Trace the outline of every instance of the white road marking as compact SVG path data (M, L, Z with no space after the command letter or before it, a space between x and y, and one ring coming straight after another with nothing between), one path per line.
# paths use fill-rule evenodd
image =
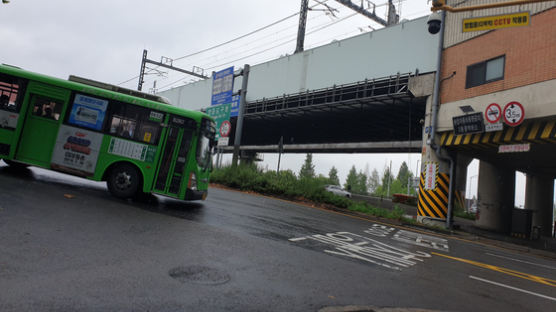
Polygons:
M432 248L446 252L449 252L448 240L440 238L413 232L402 230L397 231L391 239L398 241L422 247Z
M517 259L512 258L494 254L488 253L485 254L488 255L492 256L506 259L511 260L518 262L520 262L537 266L549 269L556 270L556 267L553 267L545 265L535 263Z
M306 237L300 237L298 238L292 238L288 240L294 242L298 241L301 241L306 239Z
M483 282L498 286L503 287L517 291L540 297L546 299L554 301L556 301L556 298L555 298L540 294L530 291L522 289L492 281L469 275L469 278Z
M431 258L430 254L420 251L413 252L387 244L380 242L369 237L348 232L334 232L336 233L318 234L288 239L292 242L296 242L306 240L314 241L328 246L323 251L326 253L357 259L392 269L397 270L410 267L420 262L423 262L423 258ZM375 236L384 237L392 234L393 229L380 226L375 226L364 233Z

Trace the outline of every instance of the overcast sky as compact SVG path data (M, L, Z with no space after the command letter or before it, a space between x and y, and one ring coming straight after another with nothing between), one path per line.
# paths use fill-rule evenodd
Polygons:
M240 68L244 63L257 64L294 52L297 29L300 0L217 0L210 1L176 0L101 0L89 1L67 0L13 0L8 4L0 5L0 61L29 70L66 79L71 74L136 89L143 49L148 49L148 58L159 61L162 56L174 59L174 66L192 70L194 66L205 69L207 73L233 65ZM308 13L306 49L383 27L369 19L354 12L333 0L319 0L323 5L314 0L310 0L309 5L314 8ZM394 174L404 160L414 173L421 156L416 154L320 154L313 157L317 173L327 175L332 165L338 169L342 185L351 166L355 165L358 171L378 169L379 173L392 162ZM188 83L193 78L173 73L153 73L146 77L144 91L148 91L156 79L158 91ZM426 0L394 0L401 19L413 19L431 13ZM305 157L304 153L283 155L281 167L298 172ZM218 45L283 19L280 23L228 44L190 57L183 57ZM266 154L261 166L276 170L277 155ZM385 19L387 0L376 0L376 14ZM371 2L364 0L366 6Z

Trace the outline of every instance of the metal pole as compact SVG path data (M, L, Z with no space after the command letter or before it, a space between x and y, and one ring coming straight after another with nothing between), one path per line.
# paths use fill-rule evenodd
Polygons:
M136 90L141 91L142 89L142 85L144 81L144 75L146 62L147 56L147 51L145 48L143 51L142 61L140 71L139 79L138 84L138 89Z
M302 52L304 49L304 43L306 24L307 18L308 4L308 0L302 0L301 3L300 15L298 32L297 39L297 43L296 48L294 53Z
M239 150L241 143L242 129L243 127L244 111L246 104L246 97L250 67L251 66L245 63L242 73L243 78L242 82L242 86L240 92L240 98L239 109L236 127L235 131L234 146L232 162L232 166L236 167L238 163Z
M283 151L283 136L281 136L279 143L278 151L279 155L278 161L277 172L278 173L280 169L281 154Z
M389 171L388 182L387 193L387 197L390 197L390 187L392 174L391 169L392 161L390 161Z

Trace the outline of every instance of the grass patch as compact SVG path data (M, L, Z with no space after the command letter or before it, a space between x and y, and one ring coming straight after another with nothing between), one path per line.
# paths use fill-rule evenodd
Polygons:
M472 213L467 212L460 210L455 210L454 212L454 216L471 220L475 221L474 220L476 219L476 215Z
M288 170L278 172L272 171L265 171L253 164L243 164L236 167L229 166L214 170L211 176L211 182L220 184L245 191L252 191L263 194L294 200L305 199L313 202L327 204L346 209L384 218L401 220L405 212L397 206L392 210L374 207L364 202L355 202L348 198L339 196L325 190L325 185L332 184L330 180L324 177L306 178L298 178L292 171Z

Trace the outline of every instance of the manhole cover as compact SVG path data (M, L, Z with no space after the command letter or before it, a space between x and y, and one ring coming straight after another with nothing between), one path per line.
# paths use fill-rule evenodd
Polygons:
M213 285L222 284L227 282L231 279L229 275L216 269L203 266L188 266L186 267L180 267L174 268L169 271L169 275L173 278L183 283L187 282L191 282L200 284Z

